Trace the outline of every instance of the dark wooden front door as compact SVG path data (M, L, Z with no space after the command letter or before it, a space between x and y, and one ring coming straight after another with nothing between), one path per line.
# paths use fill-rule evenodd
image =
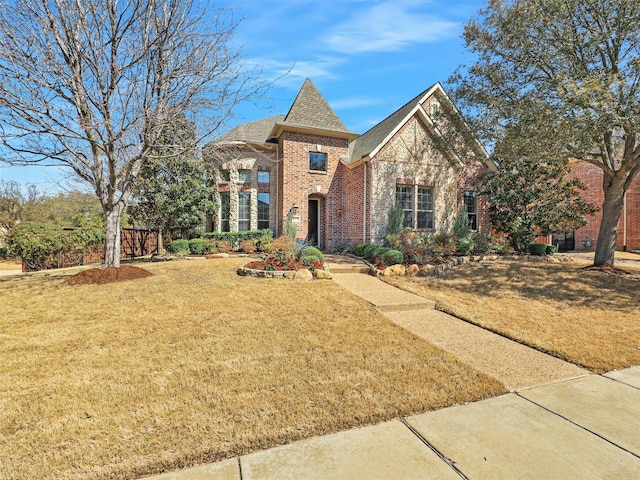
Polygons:
M319 201L310 199L308 202L308 229L307 240L309 244L315 245L319 245L318 236L319 231L318 220Z

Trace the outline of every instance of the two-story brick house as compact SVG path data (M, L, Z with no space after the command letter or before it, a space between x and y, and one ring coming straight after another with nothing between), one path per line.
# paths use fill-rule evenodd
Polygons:
M271 227L277 236L282 233L288 215L292 216L299 238L307 239L325 250L333 250L346 243L383 242L389 211L397 201L405 211L405 227L421 231L451 233L454 220L461 208L465 208L474 229L490 232L486 203L475 196L472 180L479 171L491 167L484 151L467 130L460 135L450 134L466 127L441 86L437 84L426 90L364 134L359 135L348 130L310 80L307 78L286 116L278 116L240 125L218 140L207 145L204 151L205 159L215 172L218 189L217 198L220 208L212 220L211 229L218 231L235 231ZM447 122L454 114L459 122Z

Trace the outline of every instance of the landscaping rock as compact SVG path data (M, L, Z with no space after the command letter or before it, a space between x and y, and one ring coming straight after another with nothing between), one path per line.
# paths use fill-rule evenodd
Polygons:
M415 276L419 274L420 272L420 267L414 263L407 268L406 273L407 276Z
M296 272L293 276L293 280L298 281L308 281L313 280L313 274L310 270L305 268L306 269L301 269L296 271Z
M319 280L324 279L332 279L333 277L331 273L327 271L318 269L319 270L315 270L313 274L314 278Z
M382 275L385 276L404 276L406 273L406 268L405 266L401 264L396 264L398 265L393 265L385 268L383 271Z

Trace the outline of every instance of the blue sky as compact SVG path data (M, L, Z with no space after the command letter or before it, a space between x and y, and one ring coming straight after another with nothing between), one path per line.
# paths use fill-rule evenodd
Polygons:
M473 58L465 50L461 36L464 24L469 21L486 2L481 0L279 0L272 2L261 0L219 0L215 5L234 9L234 15L242 19L234 41L241 45L243 60L261 70L264 80L271 80L285 75L275 82L265 98L239 108L229 126L287 112L305 79L309 76L349 130L363 133L437 81L445 83L458 65L472 62ZM67 170L47 167L5 167L0 164L0 180L37 184L44 191L55 191Z

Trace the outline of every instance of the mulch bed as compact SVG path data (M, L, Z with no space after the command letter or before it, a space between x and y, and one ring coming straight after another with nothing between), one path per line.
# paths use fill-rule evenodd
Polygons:
M94 268L82 271L72 276L65 281L65 284L71 285L103 284L145 278L153 275L152 273L142 268L128 265L125 265L118 268L113 267L103 268Z

